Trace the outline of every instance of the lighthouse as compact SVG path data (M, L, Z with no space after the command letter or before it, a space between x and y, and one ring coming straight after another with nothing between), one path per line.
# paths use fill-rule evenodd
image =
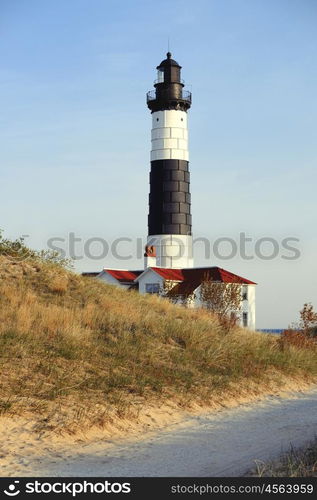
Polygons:
M157 67L157 78L154 83L155 89L147 93L147 105L151 112L152 120L151 138L149 203L147 244L145 250L145 268L153 266L165 268L193 268L193 252L192 229L190 183L188 143L188 113L192 100L191 93L184 89L184 83L181 77L181 67L173 58L169 51L166 58Z
M191 93L184 89L184 83L181 77L181 67L168 51L166 58L157 67L157 78L154 83L154 90L148 91L146 100L152 118L149 189L148 233L144 257L144 269L133 270L104 267L101 272L82 273L89 277L95 277L107 283L124 289L137 291L141 294L159 294L187 307L205 307L203 290L205 281L222 283L224 292L229 283L239 284L241 293L240 325L255 330L255 289L256 283L219 267L194 267L193 252L189 161L188 144L188 114L192 101Z

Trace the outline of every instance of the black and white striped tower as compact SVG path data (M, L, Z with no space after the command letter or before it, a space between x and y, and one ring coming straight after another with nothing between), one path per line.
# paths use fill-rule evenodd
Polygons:
M148 242L145 255L145 266L157 266L167 268L184 268L193 267L193 257L190 184L188 145L187 111L191 105L191 93L183 90L184 84L181 78L181 66L171 58L171 53L167 52L167 58L157 67L158 77L154 84L155 90L147 92L147 104L152 114L152 138L150 184L148 227Z

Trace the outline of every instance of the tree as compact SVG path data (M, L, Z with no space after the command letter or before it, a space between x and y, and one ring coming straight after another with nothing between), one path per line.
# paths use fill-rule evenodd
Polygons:
M222 326L228 330L237 324L240 318L241 304L241 283L237 282L226 283L212 280L207 274L200 286L200 298L203 306L217 315Z
M285 345L290 344L302 348L309 348L316 347L317 335L317 313L315 312L311 303L305 303L301 311L299 312L300 316L300 320L291 324L288 329L283 331L280 340L280 344L283 349Z
M169 299L172 303L177 304L183 305L184 306L188 306L189 301L189 297L188 297L184 294L179 294L177 290L177 287L178 281L170 280L165 280L160 288L160 295L164 297Z
M300 312L300 321L299 326L302 331L307 337L311 336L315 336L315 333L317 329L317 313L315 312L311 303L305 303L302 310Z

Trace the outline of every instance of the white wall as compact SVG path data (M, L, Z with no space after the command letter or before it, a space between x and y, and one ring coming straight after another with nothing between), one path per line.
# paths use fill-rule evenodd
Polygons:
M152 270L150 269L149 269L141 275L138 280L139 286L139 293L143 294L146 293L146 289L145 285L148 284L154 284L158 283L160 287L160 289L162 289L164 285L164 279Z
M247 301L243 301L242 307L242 311L248 313L248 328L252 330L255 330L256 326L256 297L255 299L256 293L256 285L248 285L248 299Z
M156 267L157 265L157 258L153 256L149 256L145 255L144 258L144 269L147 269L149 267Z
M192 268L194 264L193 259L193 243L191 235L168 235L154 235L148 236L147 245L154 245L156 248L156 263L157 267L172 268Z
M242 317L243 312L247 312L248 316L248 323L247 327L251 330L255 330L256 326L256 312L255 293L255 289L256 285L242 285L241 293L243 290L243 286L247 286L248 290L248 296L247 300L241 300L240 323L241 326L243 326L243 322ZM200 292L200 286L194 291L195 297L190 307L202 307L201 297Z

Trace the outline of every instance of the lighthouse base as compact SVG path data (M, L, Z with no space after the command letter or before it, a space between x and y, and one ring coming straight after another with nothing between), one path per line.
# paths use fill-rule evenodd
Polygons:
M193 240L191 235L172 235L165 234L161 235L149 235L147 241L147 245L155 246L156 252L156 266L164 268L191 268L194 266L193 257ZM153 263L151 263L152 267Z

